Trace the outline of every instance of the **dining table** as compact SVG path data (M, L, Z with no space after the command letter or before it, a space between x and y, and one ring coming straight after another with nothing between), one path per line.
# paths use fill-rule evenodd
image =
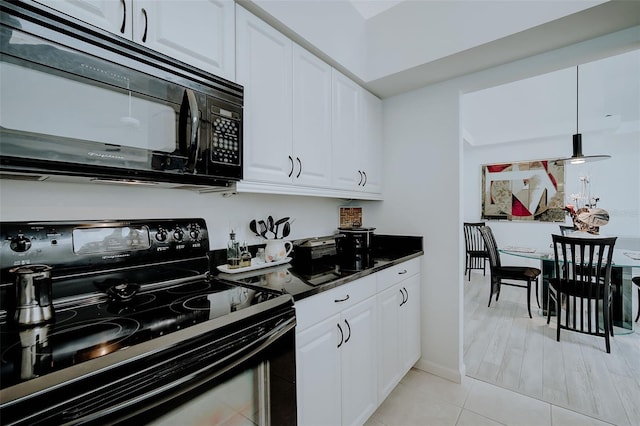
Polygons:
M633 332L633 312L632 303L633 287L632 280L634 268L640 268L640 251L618 248L614 248L612 268L611 272L612 302L614 334L625 334ZM543 248L506 246L498 250L500 253L530 259L539 260L541 264L542 276L541 294L542 314L546 316L549 308L553 316L555 313L555 304L553 300L547 298L549 283L549 279L555 277L555 262L553 248L549 247Z

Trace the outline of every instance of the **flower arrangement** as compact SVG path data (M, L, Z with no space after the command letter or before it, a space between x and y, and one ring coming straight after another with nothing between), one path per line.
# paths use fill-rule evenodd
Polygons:
M571 218L577 231L586 232L596 235L599 235L599 227L607 224L609 220L609 215L607 211L601 208L597 208L599 197L592 197L590 191L590 181L588 176L581 176L580 180L582 184L582 192L577 194L570 194L573 202L568 204L563 208Z

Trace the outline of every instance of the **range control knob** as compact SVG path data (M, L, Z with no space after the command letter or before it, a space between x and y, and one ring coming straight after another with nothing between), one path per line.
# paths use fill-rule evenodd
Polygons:
M176 227L175 232L174 230L173 236L175 240L180 241L183 239L184 235L183 229Z
M10 246L11 250L18 252L24 252L30 249L31 245L31 240L20 233L18 236L11 239Z
M197 225L192 225L189 234L191 239L196 240L199 238L200 231Z
M160 227L157 232L155 237L157 241L163 242L167 240L168 234L166 230L161 227Z

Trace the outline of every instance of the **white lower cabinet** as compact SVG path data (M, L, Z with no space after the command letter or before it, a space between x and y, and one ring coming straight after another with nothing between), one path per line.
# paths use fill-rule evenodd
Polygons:
M307 426L344 425L362 425L377 408L377 328L375 291L377 286L373 275L303 300L296 305L299 326L296 335L296 343L298 424Z
M419 259L415 259L382 271L377 274L379 292L377 297L379 329L378 372L378 397L380 401L384 400L419 358L421 354L420 319L420 268Z
M297 391L298 425L303 426L363 425L418 359L420 354L420 259L416 258L325 292L296 302L297 327L296 336Z

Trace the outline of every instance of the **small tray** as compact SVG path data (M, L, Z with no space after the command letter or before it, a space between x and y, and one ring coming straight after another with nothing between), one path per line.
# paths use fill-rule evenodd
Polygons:
M229 269L227 264L217 266L217 269L221 272L232 274L249 271L261 269L265 268L284 264L289 263L292 259L290 256L285 258L278 261L271 262L259 263L254 264L254 259L252 259L252 265L248 267Z

